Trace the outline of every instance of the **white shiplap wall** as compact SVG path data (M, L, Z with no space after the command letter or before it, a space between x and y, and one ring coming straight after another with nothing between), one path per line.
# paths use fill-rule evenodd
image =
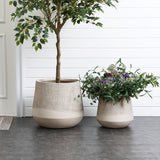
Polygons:
M99 14L104 25L103 29L95 26L83 24L73 26L70 22L66 24L61 34L62 60L61 58L62 70L62 78L76 78L80 75L82 75L89 69L98 65L106 68L108 65L116 62L120 56L127 65L132 64L136 68L141 68L143 71L152 72L160 76L160 0L121 0L117 6L117 9L107 7L104 14ZM23 85L24 111L25 116L31 116L31 108L33 100L34 88L36 79L47 78L52 78L55 74L55 67L56 63L55 59L56 55L55 42L55 37L54 35L49 38L49 42L43 49L43 50L37 53L32 49L30 41L26 42L22 49L23 58L22 63L23 69ZM133 101L134 114L138 116L156 116L160 115L160 88L157 88L152 91L153 99L151 99L147 96ZM91 107L89 101L84 97L85 115L93 116L96 115L96 105Z

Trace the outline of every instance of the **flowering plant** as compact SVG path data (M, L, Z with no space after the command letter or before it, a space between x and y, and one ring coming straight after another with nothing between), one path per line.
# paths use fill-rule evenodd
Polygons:
M99 72L97 67L92 70L90 70L85 74L83 79L79 79L82 83L82 88L81 86L82 92L83 90L82 95L85 96L87 95L90 100L91 98L94 103L100 98L106 101L107 102L111 101L115 104L117 102L119 102L125 98L128 102L129 101L131 97L135 97L137 100L139 93L144 93L139 96L145 96L143 95L147 94L151 97L149 93L150 91L146 89L148 85L150 85L154 87L158 87L159 86L159 82L158 81L159 77L152 75L154 74L149 74L145 72L144 73L140 73L140 69L138 69L134 72L131 71L132 65L130 65L130 70L126 72L126 67L122 62L120 58L116 63L115 65L111 64L107 69L107 70L103 69Z

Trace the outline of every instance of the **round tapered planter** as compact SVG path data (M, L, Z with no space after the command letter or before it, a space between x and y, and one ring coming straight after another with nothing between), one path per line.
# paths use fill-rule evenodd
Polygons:
M42 80L36 81L36 85L34 99L32 113L33 117L37 123L41 126L49 128L69 128L75 126L82 120L83 116L83 109L82 98L77 95L81 95L80 86L80 84L78 80L73 80L69 79L67 80L62 80L61 83L57 83L56 84L54 80Z
M101 99L99 101L97 115L97 119L100 124L105 127L114 128L123 128L128 126L133 120L133 114L131 102L130 100L128 104L126 100L123 100L120 102L113 105L113 102L106 102Z

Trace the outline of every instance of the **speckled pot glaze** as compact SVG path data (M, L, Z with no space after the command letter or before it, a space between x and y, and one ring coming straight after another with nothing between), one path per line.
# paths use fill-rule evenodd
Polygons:
M54 80L42 80L36 81L36 85L34 99L32 113L33 117L38 124L44 127L51 128L68 128L72 127L76 125L82 120L83 116L83 109L82 98L79 98L78 95L81 95L80 84L78 80L74 80L68 79L66 80L62 80L61 83L57 83L56 84Z
M133 120L133 114L131 102L130 100L128 104L126 100L123 100L119 103L115 103L117 104L113 105L113 102L106 102L101 99L99 101L97 115L97 119L100 124L105 127L114 128L123 128L128 126Z

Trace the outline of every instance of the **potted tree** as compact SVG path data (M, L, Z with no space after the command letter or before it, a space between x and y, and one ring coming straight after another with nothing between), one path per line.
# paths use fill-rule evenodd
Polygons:
M57 53L56 80L40 80L36 82L36 86L33 107L33 116L36 121L42 126L53 128L65 128L74 126L80 122L83 116L82 99L77 97L77 95L80 95L80 85L78 80L64 79L66 80L60 78L60 59L61 55L60 46L60 32L65 24L69 19L74 24L83 22L87 23L91 23L97 26L102 26L102 23L96 21L100 18L94 14L98 11L103 12L102 7L103 4L109 6L114 6L113 2L119 2L116 0L53 0L13 0L8 3L16 8L15 12L11 14L13 22L18 17L18 23L15 29L16 33L15 37L16 45L23 44L24 40L31 38L35 50L42 49L43 44L47 43L47 40L49 32L53 32L56 34L57 44L56 42ZM34 13L38 11L38 15Z
M131 98L133 97L137 98L141 92L143 97L146 94L150 95L148 90L146 89L148 85L150 85L154 87L158 87L159 86L159 82L158 81L159 77L157 77L152 74L144 73L140 73L139 69L134 72L132 72L130 67L130 71L126 71L126 67L122 62L120 58L115 65L110 65L107 70L103 69L100 71L97 70L97 66L95 69L89 71L85 74L83 79L81 80L82 84L82 91L83 89L82 95L84 96L88 95L88 98L92 99L95 104L98 99L99 103L98 104L97 119L100 124L105 127L116 128L122 128L126 127L131 123L133 119L133 115L131 102Z

